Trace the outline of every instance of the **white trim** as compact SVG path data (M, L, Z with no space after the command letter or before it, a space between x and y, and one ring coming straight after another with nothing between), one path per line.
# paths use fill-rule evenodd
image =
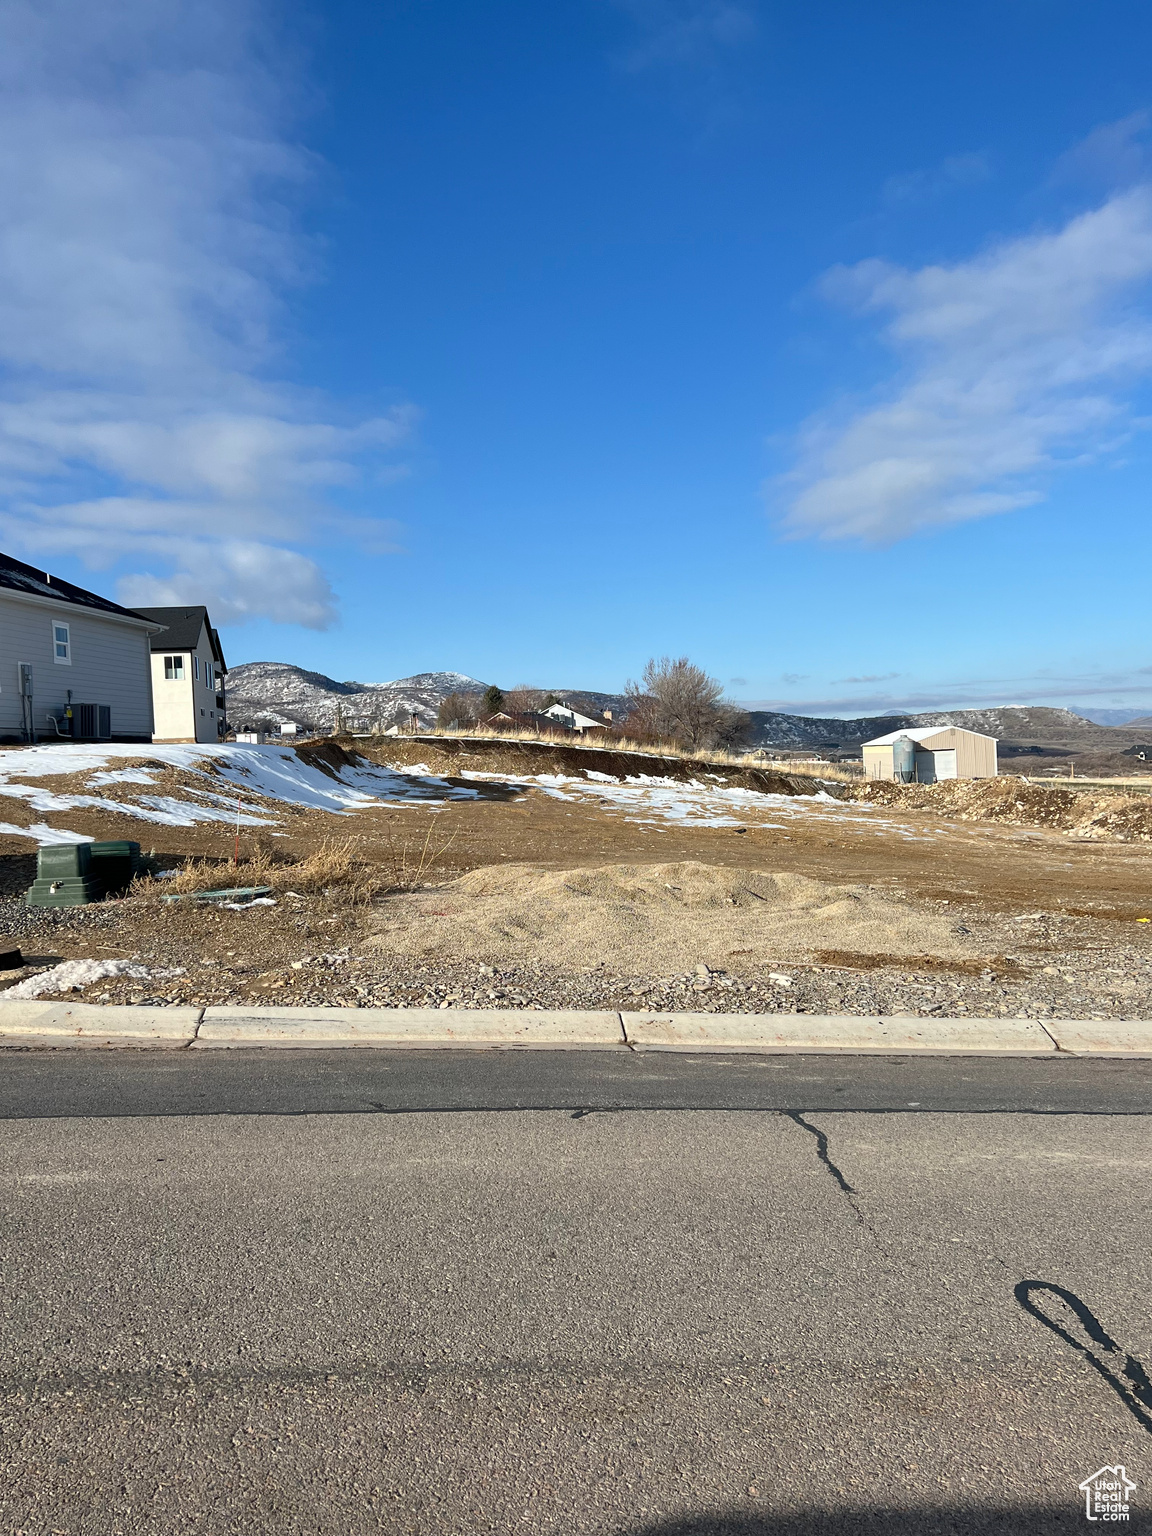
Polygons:
M50 620L52 656L55 664L72 666L70 627L70 622L54 617ZM57 650L60 645L64 645L65 653L62 657ZM58 630L64 630L64 640L59 639Z

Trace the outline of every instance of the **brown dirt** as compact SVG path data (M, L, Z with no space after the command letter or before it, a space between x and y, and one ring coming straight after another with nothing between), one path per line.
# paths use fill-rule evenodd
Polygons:
M1018 977L1026 974L1017 960L1001 955L978 959L958 959L927 955L895 954L881 952L863 953L839 949L817 949L814 956L818 963L840 969L859 971L872 971L888 969L909 970L924 974L942 974L982 976L990 970L999 976Z
M974 820L1070 831L1086 839L1152 842L1152 796L1100 789L1076 790L1025 782L1018 778L1003 776L984 780L952 780L933 785L900 785L881 781L849 786L848 797L904 810L928 810L964 821Z
M508 778L485 781L485 799L428 805L381 806L343 817L270 802L276 827L242 831L241 854L304 860L332 836L351 838L357 859L390 875L386 884L441 888L477 870L497 886L518 865L529 885L611 867L704 866L718 885L785 876L870 891L869 899L903 909L901 932L864 943L844 930L810 938L794 989L780 1002L758 971L784 957L755 938L729 938L724 952L691 953L699 936L642 961L636 943L615 955L624 980L595 989L569 972L520 969L518 981L479 982L478 962L454 954L447 925L433 951L388 953L371 943L389 908L355 906L338 890L309 890L252 915L161 905L158 894L80 911L27 936L26 951L65 958L125 956L190 967L187 981L168 989L165 1000L398 1001L461 996L485 1007L524 996L548 1006L625 1003L662 966L713 959L742 979L739 1007L914 1008L913 976L928 1000L936 977L948 1005L1013 1013L1045 995L1068 1016L1086 1016L1100 1007L1147 1009L1142 993L1122 990L1152 956L1152 896L1152 849L1140 832L1146 801L1127 800L1102 808L1092 796L1007 780L925 787L872 786L867 801L834 806L801 800L790 817L749 809L746 829L635 820L621 805L599 803L594 781L579 798L560 800ZM157 851L161 865L175 868L191 857L217 861L221 884L228 883L233 827L211 822L188 828L153 825L103 808L27 814L26 803L6 796L0 820L43 820L102 838L131 838ZM495 742L490 751L400 741L372 754L382 761L505 774L584 770L590 759L578 747L524 752L526 744ZM0 837L0 948L7 924L18 943L23 932L18 898L33 873L28 840ZM972 936L948 951L933 937L907 937L916 924L948 924L960 917ZM1132 818L1131 841L1102 841L1088 825L1093 817ZM661 776L697 777L714 767L657 759ZM400 895L395 912L423 903L443 911L442 897ZM131 996L128 983L106 987L108 1001ZM323 757L333 769L343 748L328 742ZM634 777L638 759L629 753L620 770ZM1044 921L1015 921L1041 912ZM678 994L658 994L668 1007Z
M546 870L520 865L482 868L429 892L396 897L371 913L372 945L395 957L428 957L441 953L494 966L540 962L569 971L603 965L620 973L686 971L701 963L738 973L811 957L832 935L861 953L891 954L894 945L905 955L929 954L964 961L976 948L955 932L957 924L920 906L892 900L866 887L834 885L799 875L709 866L691 861Z
M475 771L515 776L548 773L582 776L593 772L620 779L648 776L682 782L709 781L771 794L812 795L821 790L839 795L844 787L837 781L824 782L808 774L786 774L746 764L725 764L708 760L641 752L496 739L491 742L456 738L393 738L385 746L356 744L373 761L399 766L427 765L435 774Z

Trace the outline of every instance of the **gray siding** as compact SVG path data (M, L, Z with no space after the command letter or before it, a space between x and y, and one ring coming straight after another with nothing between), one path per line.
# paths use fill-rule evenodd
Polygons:
M21 728L19 662L29 662L33 665L35 729L42 740L56 736L47 716L62 714L70 688L74 702L110 705L112 735L151 738L153 729L149 632L113 615L70 605L31 602L0 589L0 736L18 736ZM56 664L53 656L52 621L70 625L71 665Z

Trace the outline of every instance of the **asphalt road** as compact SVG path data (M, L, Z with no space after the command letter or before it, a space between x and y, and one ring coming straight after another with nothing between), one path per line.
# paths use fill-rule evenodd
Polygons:
M1152 1502L1152 1257L1149 1250L1152 1063L633 1056L596 1054L0 1052L0 1531L34 1533L341 1532L783 1536L811 1532L1086 1531L1078 1483L1101 1466L1123 1463L1137 1486L1129 1529L1145 1527Z

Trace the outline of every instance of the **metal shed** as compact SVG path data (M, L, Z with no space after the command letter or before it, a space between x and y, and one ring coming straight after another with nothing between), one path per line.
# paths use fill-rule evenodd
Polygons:
M863 745L864 775L866 779L889 780L905 776L896 769L903 743L911 742L913 767L908 777L916 782L931 783L946 779L995 777L998 773L997 738L955 726L935 726L893 731Z

